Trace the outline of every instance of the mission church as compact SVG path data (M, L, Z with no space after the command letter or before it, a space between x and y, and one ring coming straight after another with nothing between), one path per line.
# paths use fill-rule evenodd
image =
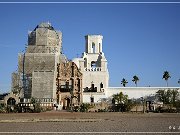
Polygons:
M123 91L123 94L127 94L130 99L144 97L155 94L159 90L164 89L168 87L109 87L109 82L108 61L105 56L103 52L103 35L85 35L85 50L82 54L82 58L75 58L71 61L66 58L62 51L62 33L54 29L50 23L40 23L34 30L28 33L28 45L25 52L18 54L18 72L12 73L12 91L16 91L16 95L11 93L5 97L5 101L8 105L8 99L15 99L14 103L29 103L32 97L40 101L42 106L49 106L53 107L55 105L60 109L66 109L73 105L74 106L78 106L82 103L93 103L95 104L103 101L101 100L112 99L112 95ZM175 89L175 87L169 87L167 89ZM180 87L176 87L178 89Z

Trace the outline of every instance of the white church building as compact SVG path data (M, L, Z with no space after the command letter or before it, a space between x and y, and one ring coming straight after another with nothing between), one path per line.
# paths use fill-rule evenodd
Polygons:
M81 58L74 58L73 60L76 64L82 73L83 75L82 81L83 95L83 102L86 103L97 103L101 101L103 99L111 98L113 94L116 94L122 92L127 95L130 99L135 98L133 99L141 98L141 97L145 98L146 96L153 95L159 90L170 89L175 89L180 90L180 87L109 87L109 74L107 64L108 63L102 48L103 46L102 41L104 36L100 35L88 35L86 36L85 37L85 52L83 53Z
M106 90L108 87L109 78L109 74L107 66L107 61L104 54L102 50L102 42L103 36L99 35L88 35L86 36L85 37L85 51L83 54L82 58L76 58L72 61L76 63L76 64L82 73L83 75L82 79L83 97L83 102L97 102L102 98L106 98Z

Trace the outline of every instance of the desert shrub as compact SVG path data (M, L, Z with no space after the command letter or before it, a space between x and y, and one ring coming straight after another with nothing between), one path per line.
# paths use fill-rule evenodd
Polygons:
M5 104L0 104L0 113L6 113L6 109L4 105Z
M98 112L107 112L107 110L105 109L98 109Z
M160 106L156 108L154 112L159 113L176 113L177 112L175 108L167 107L160 107Z
M113 106L112 107L112 111L119 112L128 112L137 104L134 103L130 100L129 100L125 103L120 103Z
M40 105L40 101L37 101L37 99L33 97L32 97L30 101L31 104L33 104L33 108L34 108L33 112L35 113L39 113L43 111L43 109Z
M177 100L175 103L175 107L177 112L180 112L180 100Z
M87 112L88 110L91 106L90 104L86 103L82 103L80 106L80 112Z
M43 109L40 105L40 103L35 103L34 107L34 111L32 112L37 113L43 112Z
M80 111L80 107L79 106L75 106L73 110L75 112L79 112Z

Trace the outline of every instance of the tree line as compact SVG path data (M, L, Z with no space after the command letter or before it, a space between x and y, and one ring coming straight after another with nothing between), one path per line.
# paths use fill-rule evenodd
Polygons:
M163 79L166 81L166 85L168 88L168 81L170 77L171 79L170 73L168 71L164 71L162 78ZM136 83L135 84L137 88L137 83L138 83L140 79L139 78L137 75L134 75L132 81L132 82ZM124 77L121 82L121 85L122 83L123 87L127 87L125 86L129 83L128 82ZM180 80L179 78L178 83L180 86Z

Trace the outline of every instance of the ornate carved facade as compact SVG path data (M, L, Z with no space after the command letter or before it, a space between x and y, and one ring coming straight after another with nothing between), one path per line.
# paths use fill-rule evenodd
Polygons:
M79 70L77 66L74 62L70 61L66 62L62 62L57 64L57 76L56 80L57 90L57 103L63 107L63 109L66 109L71 107L80 105L81 102L82 104L82 74Z

